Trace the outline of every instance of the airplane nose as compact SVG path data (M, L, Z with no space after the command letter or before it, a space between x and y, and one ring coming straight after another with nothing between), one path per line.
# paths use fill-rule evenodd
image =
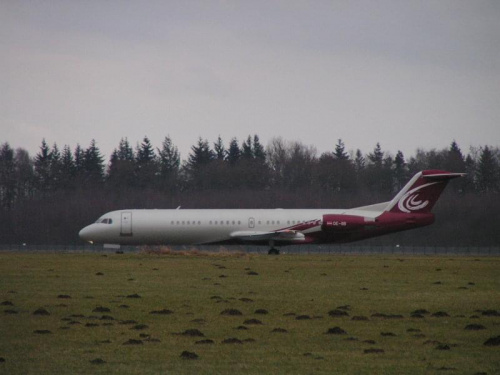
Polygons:
M86 227L80 230L79 235L80 238L86 241L90 241L89 242L92 240L91 237L92 230L89 225Z

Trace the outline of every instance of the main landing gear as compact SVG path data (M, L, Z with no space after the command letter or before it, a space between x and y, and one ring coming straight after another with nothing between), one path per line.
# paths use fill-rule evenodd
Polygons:
M268 250L268 255L279 255L280 253L279 249L275 248L274 245L274 241L272 240L270 241L269 242L269 246L271 247L269 251Z

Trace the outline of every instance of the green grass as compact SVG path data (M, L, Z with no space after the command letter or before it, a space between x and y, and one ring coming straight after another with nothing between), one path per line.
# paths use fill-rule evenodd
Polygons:
M0 364L0 373L17 374L43 373L58 374L90 373L149 374L169 373L174 374L313 374L440 374L447 367L452 374L500 373L500 347L487 347L482 344L489 338L500 335L500 318L484 316L475 310L500 309L500 258L438 257L344 256L309 255L257 256L230 256L226 254L201 256L137 254L104 256L97 254L22 254L0 253L0 303L10 301L14 306L0 305L0 356L6 360ZM194 344L200 338L175 334L195 327L216 343L210 345ZM431 312L446 311L451 317L438 318L427 315L422 319L409 317L415 309L425 309ZM348 317L329 317L328 311L349 304ZM246 319L260 319L263 325L246 325L249 330L236 330ZM149 327L138 331L119 321L134 320ZM375 313L404 315L399 320L370 317ZM347 331L347 335L325 335L328 329L338 326ZM223 339L232 338L256 340L240 344L222 344ZM228 308L240 309L242 316L224 316L219 313ZM184 350L199 354L197 360L183 360L180 356ZM486 330L468 331L463 328L470 323L485 325ZM37 316L32 313L41 306L49 311L50 316ZM171 315L152 315L151 310L172 309ZM122 345L130 339L142 339L143 345ZM110 313L92 313L97 306L109 307ZM434 341L449 345L451 350L436 350L437 343L428 343ZM364 349L382 348L385 353L365 354ZM66 318L74 314L83 314L82 318L70 318L82 324L71 324ZM353 321L352 316L367 316L369 321ZM296 315L309 315L313 319L297 321ZM107 363L98 365L89 362L99 357ZM140 337L141 332L159 341L148 341ZM267 309L268 315L254 314L256 309ZM287 333L272 333L273 328L285 328ZM101 315L111 315L114 321L100 320ZM51 334L35 334L34 330L50 330ZM391 332L397 336L381 336L381 332ZM70 295L71 299L60 299L58 295ZM14 310L18 314L7 314L4 310ZM97 323L96 327L87 327L86 323ZM243 302L240 298L248 298L254 302ZM137 293L141 298L126 298ZM247 275L251 269L259 275ZM421 332L407 332L416 328ZM364 343L373 339L375 344ZM296 316L283 316L293 312Z

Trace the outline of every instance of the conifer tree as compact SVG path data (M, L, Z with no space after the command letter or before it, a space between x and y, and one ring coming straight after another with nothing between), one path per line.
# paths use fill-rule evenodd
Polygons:
M160 168L159 166L160 174L160 184L162 188L169 190L173 190L178 184L178 179L180 163L180 155L177 147L173 143L170 137L168 135L163 141L161 150L158 149L159 160Z
M89 186L95 186L99 185L103 182L104 176L104 166L103 157L100 152L99 148L98 148L94 139L93 138L89 146L84 152L83 164L84 180L85 184Z
M334 155L337 160L347 160L349 159L349 155L345 152L345 146L344 142L340 139L338 139L338 142L335 147Z
M217 141L214 144L214 148L215 158L220 161L224 161L226 157L226 151L222 140L219 134Z
M35 155L34 170L35 176L37 189L42 192L46 192L50 190L52 186L51 181L51 165L52 155L48 146L44 138L40 147L40 151Z
M7 142L0 146L0 207L4 207L10 209L15 200L16 188L16 179L14 159L14 151Z
M252 139L250 135L249 135L246 141L243 142L241 150L242 150L241 157L246 160L250 160L254 158L254 156L252 148Z
M398 191L404 186L407 181L408 177L407 169L407 165L402 151L398 150L393 164L394 166L393 176L394 175L395 190Z
M488 146L484 146L481 152L477 167L476 176L477 184L479 192L490 192L499 191L499 165L492 151Z
M241 157L241 151L236 138L232 138L230 142L227 157L229 164L233 166L238 163Z

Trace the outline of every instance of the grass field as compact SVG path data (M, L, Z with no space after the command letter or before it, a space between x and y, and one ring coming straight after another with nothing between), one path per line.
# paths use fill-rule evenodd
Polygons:
M483 345L489 338L500 336L500 258L434 257L288 255L281 256L213 254L200 255L110 254L24 254L0 253L0 359L0 373L13 374L47 373L52 374L96 373L143 374L408 374L500 374L500 346ZM196 354L198 359L187 359L180 356L185 351ZM241 315L220 314L228 310L234 314L240 311Z

